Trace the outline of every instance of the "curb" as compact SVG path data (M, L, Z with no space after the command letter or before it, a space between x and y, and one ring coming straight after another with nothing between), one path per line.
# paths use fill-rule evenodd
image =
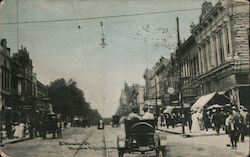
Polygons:
M172 134L181 135L186 138L192 137L196 137L209 136L215 136L226 135L226 133L222 133L218 134L217 133L207 134L199 134L195 135L187 134L183 134L178 132L170 131L162 129L156 129L163 132L171 133Z
M30 138L23 138L21 139L14 140L12 141L4 142L4 145L8 144L12 144L25 141L30 140L32 139Z
M12 144L25 141L34 139L37 137L31 138L28 137L24 138L18 139L7 141L9 142L5 142L3 141L4 146L5 145L8 144ZM61 130L64 131L68 129L66 128L64 129Z

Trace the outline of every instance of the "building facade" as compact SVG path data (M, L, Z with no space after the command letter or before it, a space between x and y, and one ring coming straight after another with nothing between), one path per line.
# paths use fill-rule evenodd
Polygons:
M198 59L198 65L196 77L193 78L193 83L197 96L205 95L214 92L227 92L232 102L239 105L241 104L249 108L249 99L247 95L249 92L249 82L250 78L249 73L249 33L249 9L249 1L227 0L229 1L220 1L214 6L209 2L204 2L202 8L202 12L199 23L192 28L192 34L194 37L197 45ZM190 74L192 66L187 65Z
M194 78L199 75L198 60L197 45L194 36L190 36L183 44L182 43L178 49L177 48L176 54L178 59L179 71L179 86L178 90L181 91L183 102L184 103L189 104L191 105L194 101L194 100L197 95L195 91L195 89L192 84Z
M11 70L11 63L10 52L10 48L7 47L7 43L6 39L2 39L1 41L0 50L0 67L1 65L0 71L0 75L1 77L0 82L1 96L2 104L2 108L11 107L11 81L12 77Z
M16 54L15 52L11 58L10 48L7 47L7 39L1 39L0 52L0 79L1 105L3 120L7 122L25 120L27 115L32 116L31 114L34 114L36 109L36 104L39 97L48 97L47 87L37 80L36 76L33 72L33 68L32 61L29 56L27 49L22 47Z

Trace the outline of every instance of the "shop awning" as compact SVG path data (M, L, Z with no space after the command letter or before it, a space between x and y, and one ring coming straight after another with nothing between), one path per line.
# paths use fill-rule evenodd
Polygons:
M194 110L203 109L204 107L210 100L214 98L217 93L216 92L206 95L200 97L194 104L191 108L191 110Z

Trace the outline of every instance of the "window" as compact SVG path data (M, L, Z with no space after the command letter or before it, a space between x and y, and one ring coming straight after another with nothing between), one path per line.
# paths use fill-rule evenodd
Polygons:
M222 33L219 33L219 50L220 60L222 64L225 60L224 55L224 53L223 40Z
M208 70L208 66L207 57L206 44L204 44L202 45L203 57L204 62L205 72L209 71Z
M214 48L214 52L215 58L214 56L215 61L214 59L215 63L215 66L218 65L218 61L217 50L217 43L216 36L213 37Z
M226 50L227 54L230 54L229 39L228 30L229 29L225 28L225 32L226 44Z
M201 55L202 51L201 53L201 48L199 48L199 52L200 60L200 66L201 70L200 68L201 74L203 74L203 66L202 53Z
M209 40L207 43L207 51L209 64L211 66L212 65L212 61L211 50L211 46Z

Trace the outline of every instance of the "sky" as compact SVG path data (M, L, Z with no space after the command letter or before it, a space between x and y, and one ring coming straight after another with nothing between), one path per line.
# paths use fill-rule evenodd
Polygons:
M37 75L38 80L47 85L58 78L73 79L78 83L78 87L83 90L87 101L90 103L93 109L98 109L99 113L104 117L112 116L116 111L119 105L119 99L125 80L130 86L134 83L144 85L143 74L146 68L152 68L161 56L168 58L175 49L177 41L176 36L176 17L179 16L180 30L180 36L182 40L187 39L190 34L190 25L193 21L197 25L201 11L201 7L203 0L6 0L0 9L0 38L6 38L12 54L16 52L22 45L29 51L30 56L33 61L34 71ZM105 41L108 45L104 48L101 46L102 30L100 22L103 22L103 29ZM137 14L137 16L116 16L119 15L130 15ZM218 0L210 0L215 4ZM153 14L143 14L145 13L155 13Z

